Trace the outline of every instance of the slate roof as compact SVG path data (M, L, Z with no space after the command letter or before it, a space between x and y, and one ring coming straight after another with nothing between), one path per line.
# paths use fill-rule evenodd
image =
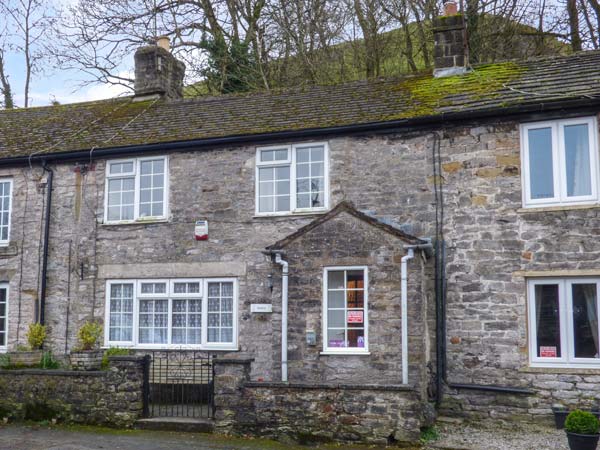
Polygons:
M348 201L342 201L327 213L320 216L311 222L289 235L266 248L268 251L283 250L289 244L305 234L342 213L345 212L373 226L398 238L411 245L417 245L428 244L429 242L409 234L402 230L400 226L378 218L371 214L363 212L355 208L352 202Z
M478 66L468 75L436 79L429 74L402 78L358 82L329 86L318 86L282 91L167 101L163 100L134 102L131 97L85 103L0 111L0 159L14 157L85 150L146 144L200 140L238 136L246 137L288 131L309 130L395 121L401 125L412 123L424 117L434 120L446 119L463 114L478 114L487 111L499 115L512 108L531 107L547 109L569 101L581 100L600 105L600 51L589 51L572 55L530 60L525 62L508 62Z

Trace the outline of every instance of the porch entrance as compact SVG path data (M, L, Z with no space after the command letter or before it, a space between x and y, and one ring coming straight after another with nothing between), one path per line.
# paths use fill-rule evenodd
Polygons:
M149 353L146 357L146 367L144 373L144 417L174 417L213 418L214 412L214 390L213 355L206 352L179 350L157 350Z

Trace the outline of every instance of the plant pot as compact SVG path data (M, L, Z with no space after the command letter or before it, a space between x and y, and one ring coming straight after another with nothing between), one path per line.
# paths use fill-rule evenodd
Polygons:
M570 450L596 450L600 436L600 434L590 435L581 434L566 432Z
M104 352L103 350L91 350L89 351L71 351L70 356L70 360L71 366L73 370L92 371L101 369L102 360Z
M569 410L562 408L552 408L553 414L554 412L555 425L557 429L564 429L565 421L569 413Z
M35 350L33 351L22 351L12 352L8 353L9 358L11 366L20 367L28 367L39 366L43 354L42 350Z

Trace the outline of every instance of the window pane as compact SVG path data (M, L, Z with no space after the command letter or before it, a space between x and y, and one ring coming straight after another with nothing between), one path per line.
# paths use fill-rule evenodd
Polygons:
M575 357L580 358L598 358L598 329L596 284L572 284L573 313L573 325L575 352Z
M536 329L537 340L536 344L537 354L538 357L561 357L559 295L559 285L535 285L535 311L537 324Z
M272 197L260 197L259 200L259 211L262 212L273 212L274 210L274 198Z
M327 315L328 322L327 324L328 328L345 328L346 314L345 310L328 310Z
M345 338L345 330L336 330L328 329L327 334L328 332L327 341L327 346L331 348L335 348L339 347L341 348L346 347Z
M364 289L364 271L360 270L347 271L347 289Z
M365 346L364 329L348 329L348 347L355 348L364 348Z
M262 181L269 181L274 179L274 169L272 168L260 168L259 171L259 180Z
M8 227L10 219L9 216L10 201L11 195L11 186L10 182L0 182L0 215L1 223L3 226L0 232L0 240L4 241L8 241Z
M133 296L133 284L111 284L109 306L110 313L109 336L109 341L130 341L132 337Z
M290 210L290 197L288 196L280 196L276 197L276 204L277 208L275 209L279 212L288 211Z
M208 284L209 297L208 302L208 342L233 342L233 303L232 299L233 293L233 282L212 282Z
M529 174L531 199L537 199L550 198L554 197L553 161L552 150L552 128L541 128L539 129L532 129L528 130L529 149Z
M567 196L580 196L591 195L591 176L588 124L580 124L564 126L565 151L567 190Z
M310 148L298 148L296 151L296 159L298 163L309 162L310 160Z
M329 271L328 274L328 289L343 289L344 287L344 279L345 275L344 271Z

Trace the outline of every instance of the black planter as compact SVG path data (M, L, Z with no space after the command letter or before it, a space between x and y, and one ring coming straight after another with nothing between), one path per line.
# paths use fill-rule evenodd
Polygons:
M570 450L596 450L600 436L599 434L589 435L566 432Z
M555 423L557 429L563 429L564 427L565 421L569 413L569 411L565 409L557 409L553 408Z

